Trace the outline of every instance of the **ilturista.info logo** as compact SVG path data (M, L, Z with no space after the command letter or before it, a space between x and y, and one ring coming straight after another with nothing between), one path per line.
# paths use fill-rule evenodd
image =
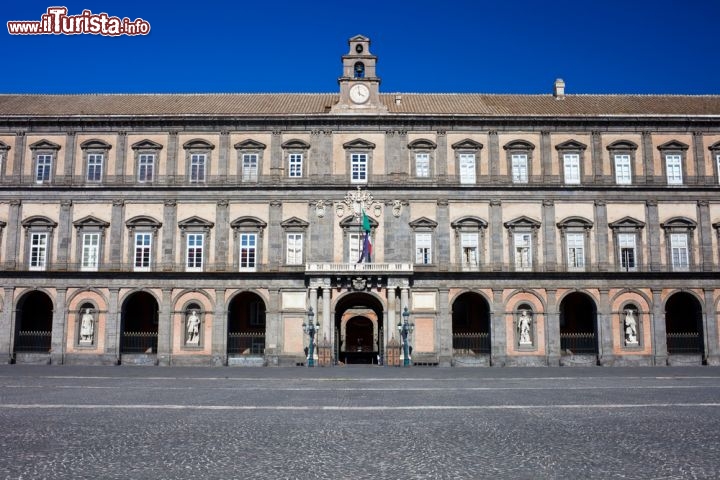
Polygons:
M88 34L110 36L133 35L147 35L150 31L150 23L140 18L133 20L111 16L106 13L93 14L90 10L83 10L81 14L75 15L68 15L67 7L49 7L39 21L7 21L8 34L15 35L45 35L49 34L62 35Z

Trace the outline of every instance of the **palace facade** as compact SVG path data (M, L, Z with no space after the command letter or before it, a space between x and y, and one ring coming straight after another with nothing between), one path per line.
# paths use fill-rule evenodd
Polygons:
M382 93L368 37L351 37L336 94L0 95L0 357L9 362L97 364L222 365L304 365L310 340L302 324L316 324L321 363L378 363L400 339L398 324L408 321L412 363L424 365L617 365L720 364L720 96L567 95L561 79L547 95L507 95ZM363 213L369 218L372 253L367 260Z

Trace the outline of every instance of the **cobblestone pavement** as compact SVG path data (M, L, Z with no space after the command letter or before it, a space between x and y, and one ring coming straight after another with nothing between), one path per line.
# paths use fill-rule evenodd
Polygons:
M92 367L0 365L0 478L17 479L347 479L472 479L487 478L536 479L546 478L657 479L720 479L720 369L709 367L687 368L444 369L436 368L212 368Z

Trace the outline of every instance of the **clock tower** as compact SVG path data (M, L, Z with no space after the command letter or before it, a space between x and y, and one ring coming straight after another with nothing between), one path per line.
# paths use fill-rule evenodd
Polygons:
M376 75L376 67L377 57L369 52L370 39L361 35L357 35L349 39L350 52L342 57L343 74L338 80L340 87L340 95L339 102L333 106L330 113L375 114L387 112L387 107L381 103L379 93L380 80Z

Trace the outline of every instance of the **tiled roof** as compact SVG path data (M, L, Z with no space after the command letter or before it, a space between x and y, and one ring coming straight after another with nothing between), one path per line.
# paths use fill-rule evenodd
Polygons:
M0 95L0 116L41 116L60 117L83 116L143 116L182 115L201 116L224 115L251 116L328 115L330 107L338 101L338 94L91 94L69 95ZM549 95L388 93L380 95L390 114L435 115L522 116L575 117L620 116L720 116L720 95L567 95L561 100Z

